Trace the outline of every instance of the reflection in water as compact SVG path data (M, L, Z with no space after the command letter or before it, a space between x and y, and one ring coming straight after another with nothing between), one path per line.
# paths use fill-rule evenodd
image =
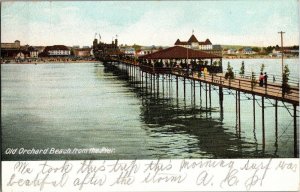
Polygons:
M165 97L164 89L160 90L164 93L158 94L154 92L151 93L147 90L140 87L141 80L139 78L138 80L128 81L128 87L134 87L133 90L142 101L141 112L141 120L148 125L146 130L150 137L160 137L163 135L177 135L181 134L196 139L196 141L188 145L188 152L192 154L195 153L202 153L206 154L206 157L217 158L238 158L247 156L254 157L266 156L263 152L259 150L256 137L255 126L253 130L255 142L246 142L240 139L236 133L227 132L222 122L223 118L223 113L219 109L213 108L203 108L197 109L194 102L188 108L186 104L187 99L183 97L183 101L179 104L179 98ZM112 73L122 80L127 80L131 78L125 69L114 66L105 67L105 72ZM212 113L217 113L221 113L219 118L212 118Z
M99 148L103 147L114 148L116 152L112 154L40 155L3 155L3 160L40 160L47 159L51 160L68 159L132 159L175 158L238 158L261 157L293 157L291 134L289 127L290 121L279 108L281 126L288 127L283 129L279 126L278 133L279 137L274 137L272 118L270 108L265 108L267 125L266 129L266 147L264 152L261 143L262 139L260 116L260 108L257 106L256 127L253 126L253 115L248 111L252 109L252 102L242 102L242 128L241 138L237 137L235 122L235 101L232 94L224 96L224 111L220 111L217 91L213 91L211 105L206 108L205 84L202 83L202 96L200 97L199 83L196 83L196 97L193 91L193 84L186 79L186 94L184 98L183 87L183 81L179 77L178 94L176 90L176 77L161 76L158 85L156 80L151 82L149 75L146 84L145 73L142 81L140 71L129 70L125 65L104 67L101 63L93 64L79 64L8 65L1 65L2 132L2 155L6 148L52 148Z

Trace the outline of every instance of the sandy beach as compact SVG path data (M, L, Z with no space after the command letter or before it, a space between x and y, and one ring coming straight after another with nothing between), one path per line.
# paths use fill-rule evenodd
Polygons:
M15 64L13 65L18 64L34 64L32 65L37 64L63 64L61 63L68 64L83 63L94 63L99 61L93 60L82 60L72 61L74 60L66 61L51 61L49 60L45 61L47 60L43 61L29 62L18 62L12 61L8 63L5 63L1 62L1 64Z

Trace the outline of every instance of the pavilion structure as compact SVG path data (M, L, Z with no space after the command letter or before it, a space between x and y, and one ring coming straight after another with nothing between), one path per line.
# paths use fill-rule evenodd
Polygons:
M138 57L139 64L142 70L149 73L170 73L174 70L179 69L189 71L199 71L204 68L210 73L222 73L222 56L216 55L202 51L183 47L179 46L174 46L160 51Z

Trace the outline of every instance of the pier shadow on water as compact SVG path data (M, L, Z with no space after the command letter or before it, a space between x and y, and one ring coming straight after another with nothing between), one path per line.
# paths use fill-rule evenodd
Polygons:
M150 137L158 138L178 136L182 135L193 139L193 142L188 143L188 145L182 142L182 147L187 147L182 151L186 154L183 156L177 155L178 157L189 158L242 158L275 157L274 154L268 154L263 150L259 149L257 142L247 142L238 137L237 133L232 132L222 123L223 115L217 107L205 109L205 107L193 105L187 105L191 101L186 101L192 98L176 98L176 94L174 94L170 97L168 93L161 93L161 87L159 95L156 90L149 91L149 86L143 85L141 79L131 77L126 68L111 65L104 68L104 73L111 73L119 79L127 82L127 86L131 89L142 102L140 120L147 125L144 129ZM169 154L157 156L160 158L176 158L172 152L169 156ZM174 145L171 139L169 145L164 143L160 148L169 148ZM176 147L180 146L180 143L176 143L174 151L179 150ZM220 114L217 118L213 114ZM179 142L182 140L179 139L174 142ZM165 150L166 154L169 150Z

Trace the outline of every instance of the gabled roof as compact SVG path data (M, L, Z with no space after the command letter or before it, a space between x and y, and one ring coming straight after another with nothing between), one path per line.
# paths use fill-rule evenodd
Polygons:
M35 47L31 46L29 46L28 49L28 51L37 51L37 49Z
M197 38L193 35L189 38L188 43L197 42L198 42Z
M210 40L208 39L206 39L205 43L208 44L212 44Z
M69 50L69 48L63 45L54 45L52 46L46 46L44 50L44 52L47 52L51 50Z
M174 45L180 45L180 43L181 43L179 39L177 39Z
M215 58L222 58L222 57L217 55L197 50L190 49L183 47L178 46L174 46L157 52L141 56L138 58L147 59L190 59L196 59Z

